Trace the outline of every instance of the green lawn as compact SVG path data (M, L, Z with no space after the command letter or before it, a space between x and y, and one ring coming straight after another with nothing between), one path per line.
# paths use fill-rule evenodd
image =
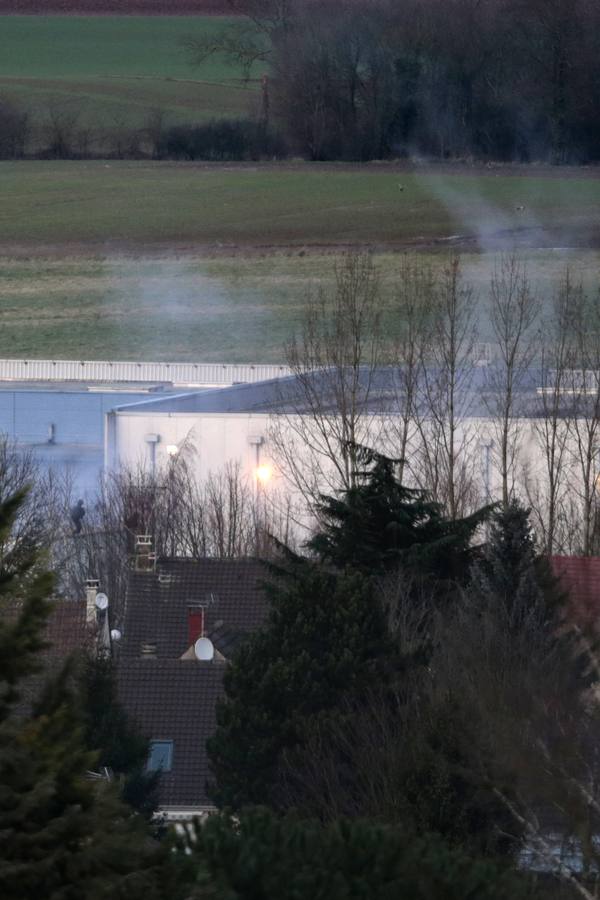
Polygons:
M0 258L0 357L144 359L243 362L283 361L283 346L296 328L308 295L319 286L331 285L334 257L319 254L289 255L281 253L256 257L225 257L209 259L191 255L134 258L108 254L104 257L26 258ZM552 286L568 263L583 279L587 289L597 291L600 255L595 251L527 251L530 275L544 301L551 296ZM481 339L489 337L486 324L486 300L495 254L465 254L464 272L480 300ZM383 296L389 323L393 323L394 274L398 255L386 253L375 256L382 275ZM434 266L444 265L445 254L437 250L430 258Z
M0 162L0 243L37 244L143 245L152 244L235 246L306 246L354 243L424 243L461 234L477 238L481 244L522 242L535 246L597 246L600 202L600 178L585 177L520 177L501 170L502 174L468 174L463 168L456 174L408 172L389 166L344 167L340 166L281 165L229 167L187 164L136 162Z
M257 93L255 83L243 84L239 70L222 58L214 57L197 67L192 66L182 42L188 36L212 36L231 20L216 17L22 16L0 16L0 94L30 109L33 126L40 139L52 111L76 113L78 128L141 127L153 109L163 109L169 121L197 121L213 118L245 115L254 109Z

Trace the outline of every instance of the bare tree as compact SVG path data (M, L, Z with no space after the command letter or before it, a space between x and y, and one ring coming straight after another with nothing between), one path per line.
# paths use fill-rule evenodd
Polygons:
M444 622L443 641L438 642L433 667L449 704L455 698L469 710L471 724L478 736L477 752L471 755L472 776L491 790L523 837L524 850L530 862L568 882L585 899L597 896L591 885L600 857L594 838L600 823L600 708L596 695L585 686L600 673L593 648L595 641L586 639L566 618L561 627L560 611L552 612L544 599L521 587L518 591L506 598L487 590L471 592ZM589 675L582 675L587 663Z
M419 257L404 256L395 275L395 290L393 310L400 320L400 334L393 346L392 386L395 403L394 415L386 418L386 435L394 448L394 454L399 460L399 478L402 483L411 466L410 455L416 451L415 445L418 441L418 417L422 370L430 343L436 309L435 279L430 265L422 262Z
M150 145L153 159L160 159L163 152L163 145L166 123L166 114L164 109L160 108L153 108L148 115L143 130L143 134Z
M29 116L27 112L19 108L5 98L0 97L0 159L15 159L24 157L29 128Z
M574 345L574 366L568 380L568 389L572 398L571 437L569 448L572 464L570 468L572 475L569 486L570 496L576 498L579 527L575 530L580 537L578 551L587 556L598 552L598 480L600 473L600 314L597 298L592 299L585 295L580 285L577 285L573 319Z
M539 311L539 303L531 289L524 265L514 253L502 258L492 274L490 294L490 316L493 334L497 345L498 360L486 371L487 379L486 406L492 418L492 427L497 446L494 456L500 475L503 506L507 506L514 493L516 461L520 428L518 416L526 411L520 401L519 390L524 386L537 349L537 336L536 327Z
M278 36L284 36L289 31L299 5L293 0L229 0L229 5L237 20L214 32L199 37L189 36L182 42L192 65L200 65L208 58L215 55L224 56L239 67L246 79L250 77L251 70L256 63L273 64L273 41Z
M421 485L446 506L449 515L455 519L474 506L475 435L468 423L473 404L472 390L475 371L474 356L476 337L475 301L472 289L463 283L459 256L453 256L448 262L436 287L436 308L428 357L423 361L419 407L420 456L418 477Z
M378 394L377 381L381 356L381 323L379 278L370 254L349 252L335 268L335 289L331 295L323 291L308 303L299 337L294 338L287 347L287 360L293 374L277 391L269 432L277 461L283 474L311 505L324 490L346 489L354 485L357 472L356 446L377 441L381 425L377 402Z
M244 476L238 464L228 463L220 472L208 474L204 480L199 480L195 471L192 447L183 447L164 469L152 474L142 468L119 471L103 479L95 497L88 501L84 525L80 533L68 536L66 543L69 552L63 555L59 571L63 591L71 596L83 596L87 578L99 578L103 588L110 595L114 618L117 623L122 610L137 535L150 535L157 558L235 558L253 556L267 558L274 553L273 537L285 541L290 540L289 517L285 504L278 505L279 497L261 497L253 480Z
M73 156L78 122L81 115L81 107L67 104L59 104L54 102L49 104L47 109L48 117L48 136L49 140L48 153L59 159L68 159Z
M570 460L568 450L574 410L573 398L570 393L575 357L574 322L581 299L581 288L573 283L570 271L566 270L555 294L552 311L544 323L540 365L540 382L534 414L534 432L542 460L540 474L536 475L526 470L524 474L525 489L536 520L536 526L546 551L550 555L563 548L566 534L564 526L571 520L567 513L566 495L568 480L567 466Z
M16 493L25 493L25 499L21 505L8 542L0 546L0 562L4 565L9 558L16 565L23 555L28 556L32 550L48 552L53 563L57 558L55 551L69 526L68 506L65 507L64 499L68 478L56 475L52 470L45 469L36 458L32 450L20 447L5 436L0 436L0 502L4 502Z

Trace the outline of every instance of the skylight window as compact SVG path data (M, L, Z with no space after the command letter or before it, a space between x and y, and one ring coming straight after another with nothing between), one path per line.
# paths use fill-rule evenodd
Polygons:
M152 772L157 771L167 772L171 770L172 766L173 748L173 740L165 741L151 741L147 765L147 770Z

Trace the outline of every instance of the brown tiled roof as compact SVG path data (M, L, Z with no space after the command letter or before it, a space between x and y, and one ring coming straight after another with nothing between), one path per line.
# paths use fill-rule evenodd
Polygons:
M263 564L255 560L161 560L155 572L130 571L122 628L123 637L117 650L119 695L121 702L149 740L173 740L172 770L162 775L159 787L160 806L201 807L208 805L207 786L210 776L205 743L215 730L215 704L222 691L222 680L226 665L218 656L211 662L180 658L190 647L188 621L188 608L205 603L205 632L224 656L229 656L241 637L259 627L265 620L268 603L262 586L268 574ZM155 645L155 656L142 658L142 645Z
M155 572L132 571L129 578L123 624L123 637L119 650L120 658L140 658L142 644L155 644L157 659L177 659L189 648L188 619L188 607L202 604L206 605L205 630L208 635L214 635L216 647L220 650L219 637L231 648L232 638L256 629L266 618L267 602L262 586L267 576L265 566L257 560L224 560L206 559L201 561L187 560L174 560L162 561Z
M44 636L49 645L44 652L45 658L64 658L73 652L83 649L91 639L91 635L87 628L86 621L86 600L78 601L59 598L53 601L52 609L48 618ZM4 604L0 607L0 616L12 621L18 617L21 606L19 602L15 601Z
M50 644L47 652L49 656L64 658L73 652L84 649L91 640L92 634L87 627L86 620L86 601L60 599L56 602L49 618L46 633L46 638Z
M159 793L161 806L202 807L208 805L207 786L210 776L205 741L215 730L215 704L222 691L222 680L225 663L201 663L191 660L138 659L121 661L118 668L119 697L125 708L148 738L156 740L173 740L172 770L161 775Z
M27 715L43 691L49 679L60 669L61 665L71 654L84 650L93 640L93 633L86 626L86 602L59 598L54 601L44 634L44 638L48 643L41 656L42 667L34 674L26 678L19 686L20 699L17 710ZM0 606L0 616L13 621L18 617L21 606L19 602L11 602Z
M564 556L551 556L550 561L553 574L560 579L562 586L569 592L569 606L573 615L584 625L600 624L600 557Z

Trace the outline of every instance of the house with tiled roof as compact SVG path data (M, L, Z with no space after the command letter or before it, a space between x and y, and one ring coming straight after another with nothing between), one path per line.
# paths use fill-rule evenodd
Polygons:
M243 639L265 621L267 602L262 586L267 576L265 566L256 560L176 559L145 562L131 569L120 631L121 639L114 645L120 700L127 712L150 741L149 768L161 770L159 793L160 810L171 820L185 820L213 809L208 794L210 774L205 742L215 732L215 705L223 692L223 678L228 658ZM199 640L211 649L208 655L198 651Z
M97 594L97 581L91 580L86 591L86 596L72 599L63 597L53 597L51 608L43 630L44 647L41 653L39 670L24 680L19 687L20 702L19 707L23 713L28 714L32 706L38 699L48 680L61 669L68 657L82 653L109 652L110 642L108 627L108 612L99 610L95 602ZM1 614L5 620L15 620L21 611L21 601L15 600L2 605Z

